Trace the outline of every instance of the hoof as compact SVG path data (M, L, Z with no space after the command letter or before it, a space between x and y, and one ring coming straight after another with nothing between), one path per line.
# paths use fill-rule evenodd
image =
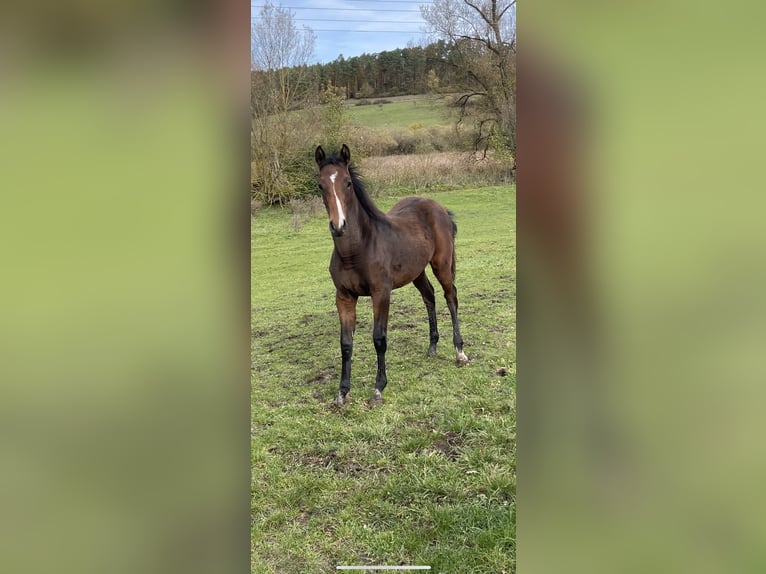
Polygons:
M343 394L339 393L333 402L333 405L338 407L343 406L343 405L346 401L345 397Z
M375 389L370 399L370 402L374 404L382 404L383 402L383 397L381 391L377 389Z
M433 347L429 347L427 354L428 356L432 357L436 356L436 348L434 345Z
M463 366L469 364L469 360L467 356L466 356L464 352L460 351L461 352L457 352L456 361L457 365L459 366Z

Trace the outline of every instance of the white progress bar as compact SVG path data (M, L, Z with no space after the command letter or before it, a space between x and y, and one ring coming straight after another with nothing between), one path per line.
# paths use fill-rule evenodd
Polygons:
M431 566L423 566L401 565L396 566L376 565L371 565L369 566L336 566L336 570L430 570Z

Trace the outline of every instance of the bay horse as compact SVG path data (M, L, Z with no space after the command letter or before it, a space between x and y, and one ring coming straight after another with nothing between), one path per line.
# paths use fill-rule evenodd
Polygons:
M339 153L327 156L320 145L315 149L315 160L319 168L318 183L329 218L329 226L334 244L329 270L336 289L336 304L341 326L340 342L342 361L340 385L334 405L343 405L350 390L350 374L358 296L372 297L374 319L373 340L377 356L377 373L372 401L380 401L387 382L385 359L391 291L413 282L425 302L429 323L429 340L428 355L435 356L438 339L434 289L426 275L425 268L430 263L433 273L441 285L451 315L456 362L460 366L468 363L459 327L457 289L454 283L456 266L454 242L457 228L451 213L434 200L412 196L402 199L386 214L376 207L367 193L361 178L351 163L349 146L343 144Z

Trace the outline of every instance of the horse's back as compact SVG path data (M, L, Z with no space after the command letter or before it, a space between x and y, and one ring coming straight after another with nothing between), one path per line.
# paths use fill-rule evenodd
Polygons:
M441 228L452 230L453 226L452 220L448 211L440 204L432 199L415 196L410 196L404 198L395 204L386 215L397 223L413 225L418 224L425 227L435 228L434 230Z

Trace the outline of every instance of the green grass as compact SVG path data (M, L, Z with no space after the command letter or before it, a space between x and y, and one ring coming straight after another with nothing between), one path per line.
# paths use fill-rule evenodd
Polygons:
M449 112L443 99L434 101L423 98L409 101L400 101L379 105L374 104L362 106L349 106L348 110L354 124L374 128L392 128L396 127L405 128L419 124L424 127L439 126L450 126L454 121L450 119Z
M456 213L459 294L462 329L469 366L455 367L448 311L436 282L440 340L437 357L427 357L428 329L425 310L417 290L410 285L393 292L389 329L388 384L383 405L373 409L368 403L375 377L375 353L372 341L372 313L369 298L359 299L350 402L339 410L329 406L337 391L340 368L339 331L332 283L327 270L332 244L324 211L295 231L289 210L263 209L253 219L252 232L252 573L314 573L335 571L335 565L409 564L430 565L433 573L511 573L515 568L515 188L494 187L441 193L431 196ZM381 198L378 205L387 210L397 199Z

